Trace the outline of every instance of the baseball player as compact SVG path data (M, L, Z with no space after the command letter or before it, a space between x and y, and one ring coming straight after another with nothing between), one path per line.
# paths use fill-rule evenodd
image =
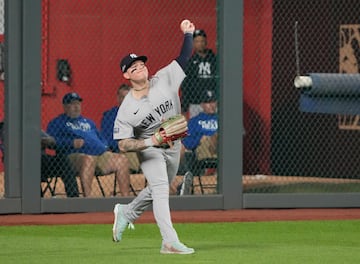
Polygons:
M169 184L176 174L179 166L181 143L179 139L164 145L167 140L163 131L157 131L163 121L181 114L180 100L178 93L180 85L185 76L184 70L187 62L191 55L193 35L196 26L188 20L184 20L180 25L184 38L180 55L168 65L157 72L154 77L149 79L148 72L146 65L147 57L130 54L123 58L120 65L124 78L130 81L132 87L119 109L114 126L114 139L119 140L119 147L121 152L132 151L138 151L142 170L148 182L148 187L144 188L132 202L126 205L116 204L114 210L113 241L117 242L122 239L122 235L127 226L133 227L132 223L141 215L148 206L152 204L154 216L161 233L162 241L160 253L165 254L191 254L195 252L193 248L188 247L181 243L171 221L169 202Z

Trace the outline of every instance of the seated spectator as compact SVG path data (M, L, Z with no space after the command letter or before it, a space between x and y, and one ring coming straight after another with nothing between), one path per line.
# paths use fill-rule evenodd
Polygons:
M211 158L216 157L217 153L216 147L217 143L218 118L217 111L217 99L214 91L208 90L203 92L201 102L201 106L204 112L201 112L197 115L189 120L188 125L189 132L189 136L188 136L182 140L183 145L187 151L188 150L196 151L198 159Z
M182 140L181 162L182 166L187 166L186 170L192 171L194 175L199 175L198 168L195 168L196 160L201 160L209 158L217 158L217 134L218 126L217 103L217 98L214 91L210 90L205 90L201 98L201 106L204 112L201 112L197 115L189 119L188 124L188 136ZM190 181L186 181L185 177L186 173L182 184L192 184L192 178ZM189 190L188 185L182 188Z
M107 141L111 150L115 152L119 152L118 143L117 141L113 139L113 135L114 123L119 108L126 95L127 95L131 87L126 84L123 84L118 88L117 93L117 97L118 105L113 107L109 110L105 111L103 114L101 122L101 133L102 135Z
M46 153L47 148L53 149L55 145L55 139L47 134L43 131L41 131L41 177L51 177L60 176L64 184L67 197L78 197L79 193L77 184L76 179L76 175L69 164L67 159L63 159L58 156L53 156ZM2 154L2 162L4 162L4 123L3 120L0 124L0 150Z
M109 144L110 149L114 152L119 152L118 141L114 140L113 137L114 124L117 114L119 108L125 97L130 91L130 86L126 84L122 84L117 91L117 97L118 105L113 107L110 109L104 112L102 117L101 124L101 132L102 136L106 139ZM125 154L129 161L130 167L131 170L136 172L140 170L140 164L137 155L137 153L133 152L127 152Z
M101 175L109 174L114 172L120 187L120 193L124 196L128 196L130 187L129 166L127 158L122 154L111 152L107 142L100 134L95 124L92 120L81 115L81 104L83 99L75 92L66 94L63 98L63 105L64 113L53 119L49 124L47 130L48 134L54 137L56 141L56 148L58 153L68 156L71 164L80 177L85 197L91 196L92 182L96 171Z
M46 152L46 149L54 149L56 145L55 138L42 131L41 132L41 175L42 179L48 177L55 177L60 176L64 184L65 190L67 197L79 197L79 192L76 179L76 172L73 170L67 157L60 154L55 155L51 155Z

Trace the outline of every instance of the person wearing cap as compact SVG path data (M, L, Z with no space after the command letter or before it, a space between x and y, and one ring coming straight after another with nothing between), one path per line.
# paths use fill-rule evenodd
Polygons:
M123 77L131 83L131 89L119 109L114 126L114 139L118 140L121 153L133 151L138 152L142 171L148 184L129 204L116 204L114 208L113 241L118 242L122 240L123 233L128 226L133 227L132 223L138 219L148 206L152 205L153 212L162 237L160 254L191 254L195 252L193 248L188 247L180 242L178 235L172 224L169 203L169 184L176 175L179 165L181 144L180 140L173 141L171 145L160 143L154 134L162 122L181 113L179 90L180 85L185 76L184 70L187 62L191 55L193 34L196 26L188 20L184 20L180 25L183 36L183 44L179 56L157 72L153 77L149 78L149 72L146 64L147 56L137 56L134 52L125 56L120 63L120 67Z
M216 83L217 65L215 53L207 47L207 33L202 29L198 29L194 31L193 38L193 54L188 62L185 73L186 73L186 77L181 85L181 92L182 112L187 113L189 118L193 117L203 110L200 105L203 91L208 90L216 91Z
M214 91L210 90L204 90L201 99L200 107L204 110L197 115L189 119L188 124L188 136L182 140L181 163L186 170L193 173L185 173L181 185L177 187L178 194L190 194L193 180L192 181L193 174L197 175L201 172L197 171L201 168L195 168L196 160L211 159L217 159L217 136L218 126L217 103L217 97ZM184 193L180 193L181 189Z
M217 98L215 92L211 90L204 90L201 99L201 107L204 110L197 115L189 119L188 125L189 131L188 129L189 136L183 139L182 143L186 149L191 150L197 150L199 159L209 158L212 157L216 157L216 144L214 144L214 140L217 136L218 125L217 104ZM209 147L202 150L197 148L203 144ZM214 138L211 141L210 138Z
M104 112L103 113L101 121L101 129L100 131L102 135L107 141L109 143L109 147L111 151L119 153L120 152L117 140L114 140L113 138L114 122L117 115L118 110L122 103L125 97L129 92L131 87L127 83L122 83L117 90L116 96L118 104L110 109ZM129 161L130 168L134 173L140 171L138 158L136 152L127 152L125 154Z
M114 123L118 110L124 99L130 90L130 86L129 85L124 83L125 84L121 84L117 90L116 97L118 104L110 109L104 112L102 116L101 123L101 132L102 136L106 139L109 144L110 149L115 152L119 152L118 143L117 141L113 139L113 135Z
M77 93L73 92L65 94L62 101L64 112L49 122L47 129L47 133L55 138L57 152L68 157L74 169L79 174L83 189L83 193L85 197L90 197L92 190L92 182L96 171L99 171L101 175L106 175L115 172L115 176L120 187L120 193L124 196L129 196L130 183L129 166L127 158L122 154L115 153L110 151L107 141L102 137L95 124L94 121L81 115L81 103L83 100Z

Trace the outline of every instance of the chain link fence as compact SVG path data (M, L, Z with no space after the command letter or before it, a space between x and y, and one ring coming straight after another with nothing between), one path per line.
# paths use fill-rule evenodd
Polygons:
M357 1L271 1L245 1L245 24L254 29L251 33L251 37L243 39L253 50L251 67L245 62L244 68L255 68L250 72L251 78L245 88L245 107L249 108L247 112L252 114L252 118L246 120L249 129L245 143L258 152L254 156L247 156L252 152L245 151L245 163L248 159L256 161L245 166L245 173L253 176L244 176L244 192L259 193L272 192L276 193L311 192L359 192L359 142L358 115L354 110L359 102L356 92L344 95L342 91L334 95L334 90L342 88L332 83L322 88L325 93L321 96L315 95L307 96L308 91L294 88L294 78L298 75L306 76L311 73L329 73L341 82L345 76L338 76L337 73L359 73L359 42L360 44L358 13L354 7L359 6ZM315 85L309 89L316 89ZM344 89L350 88L346 84ZM252 92L249 97L250 88Z
M121 195L136 195L146 184L136 153L120 154L116 143L112 139L113 124L119 104L128 91L119 87L131 85L123 78L119 65L121 58L128 53L148 56L147 65L151 75L169 63L179 55L182 43L181 20L187 18L194 22L201 31L195 39L200 39L200 55L192 59L191 66L198 59L202 60L196 69L188 69L192 76L186 89L179 91L183 103L183 114L190 118L188 103L196 103L199 109L207 90L216 93L216 76L217 2L212 0L200 1L60 1L43 0L42 5L42 33L43 37L42 48L42 129L48 134L61 141L61 148L73 149L76 135L65 134L60 120L65 112L77 111L82 117L87 118L86 124L91 126L100 137L95 140L100 146L88 149L86 154L101 156L101 160L95 158L87 165L84 157L80 158L66 155L59 157L59 144L44 146L43 183L44 197L59 196L88 196L95 197ZM171 185L171 193L177 195L185 173L191 170L195 175L193 184L197 185L199 175L208 174L212 185L216 186L216 163L213 158L216 151L212 151L212 156L199 157L203 160L189 167L187 161L192 154L198 160L197 149L191 141L189 147L184 153L178 175ZM70 104L64 104L62 100L66 95L82 101L72 110ZM212 122L211 127L206 129L213 134L217 131L217 116L206 123ZM102 161L103 143L111 147L111 152ZM199 80L203 82L211 81L211 86L207 83L197 88ZM194 187L193 193L202 192L198 187ZM130 180L130 189L126 192L127 180ZM91 140L83 137L86 146ZM207 158L212 158L212 164L208 164ZM57 181L55 191L54 185L57 178L63 179ZM62 161L60 168L58 160L60 157ZM214 117L217 110L211 110ZM59 114L60 118L51 123ZM107 141L100 144L101 138ZM83 151L84 146L78 150Z
M198 31L194 39L194 56L187 72L188 76L179 90L183 115L208 132L202 140L185 142L178 175L172 184L171 193L176 196L185 172L192 171L194 188L190 192L196 194L218 194L217 167L217 107L220 94L219 79L218 37L217 2L213 0L181 1L95 1L86 0L74 1L66 0L62 1L42 0L42 128L43 132L42 149L42 188L44 197L84 196L85 191L91 197L123 195L121 169L127 168L130 182L129 195L136 195L146 184L136 153L130 153L124 158L114 148L110 158L112 170L103 171L90 165L87 179L79 177L80 168L74 165L74 158L58 156L56 146L47 136L50 122L66 110L62 100L66 94L76 93L81 99L81 114L92 121L101 136L105 130L111 131L111 121L102 126L103 113L117 107L123 95L119 87L130 84L122 77L119 66L120 59L129 52L147 55L149 59L147 63L151 75L167 64L179 54L182 38L178 23L186 17L196 23ZM318 1L270 1L260 0L256 1L244 1L243 94L244 116L243 189L244 193L309 193L360 192L358 135L359 113L346 111L350 106L357 105L357 94L347 95L343 99L329 94L319 98L311 97L312 107L304 106L305 91L294 88L294 78L298 75L306 76L311 73L359 73L360 27L355 0L337 1L324 0ZM205 115L205 108L210 112L201 123L196 118L199 113ZM4 193L3 177L1 177L0 194ZM325 103L330 110L324 110ZM75 159L75 164L81 164Z
M0 103L1 107L0 108L0 160L1 158L0 167L0 198L4 195L4 164L3 165L4 159L4 116L5 92L4 86L5 54L4 33L5 19L4 4L4 0L0 0Z

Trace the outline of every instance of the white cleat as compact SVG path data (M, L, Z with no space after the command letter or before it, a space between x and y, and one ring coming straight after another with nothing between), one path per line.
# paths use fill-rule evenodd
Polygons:
M122 235L128 225L129 230L130 229L134 229L134 225L127 220L123 212L123 205L119 204L116 204L114 208L114 215L113 234L113 241L116 242L120 242L122 238Z
M186 246L180 242L174 242L170 243L166 243L162 245L160 252L162 254L191 254L195 253L195 250Z

